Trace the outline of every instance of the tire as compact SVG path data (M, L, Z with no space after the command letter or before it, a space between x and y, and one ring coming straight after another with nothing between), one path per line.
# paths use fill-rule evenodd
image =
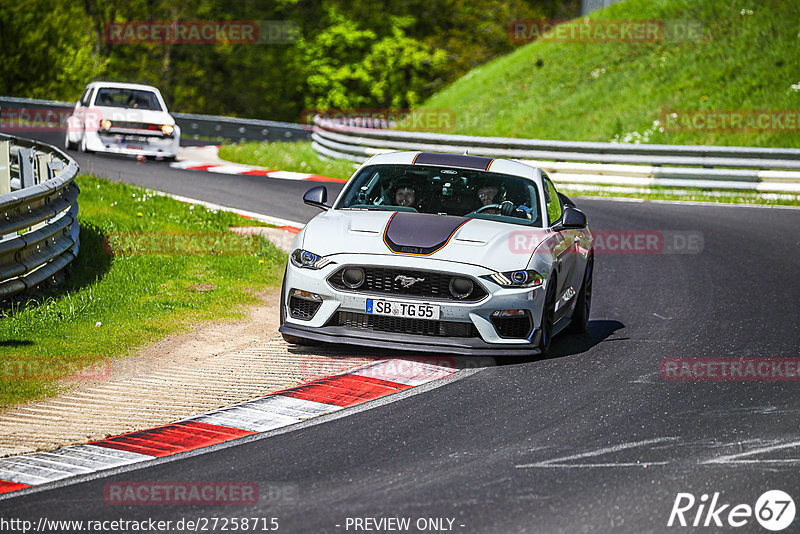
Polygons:
M556 276L552 274L548 281L544 306L542 314L541 328L541 334L538 346L541 356L547 356L551 347L553 334L556 296Z
M86 145L86 141L85 134L84 134L79 142L79 151L85 153L89 154L93 153L93 151L88 149Z
M592 253L588 257L582 285L575 304L575 308L568 331L574 333L585 333L588 329L588 324L591 306L594 254Z
M65 150L74 150L77 148L77 144L73 142L70 142L68 132L65 136L64 146Z
M289 344L311 346L316 344L314 341L283 333L281 333L284 340ZM280 303L280 312L279 314L281 327L284 323L286 318L285 310L286 282L286 275L284 275L281 292Z

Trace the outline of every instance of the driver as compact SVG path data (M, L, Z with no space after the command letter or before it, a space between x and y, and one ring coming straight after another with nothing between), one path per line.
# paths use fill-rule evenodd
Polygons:
M498 195L499 191L499 187L494 185L484 185L477 190L477 195L480 202L482 206L486 206L494 203L494 198Z
M504 216L511 216L532 219L532 210L524 205L516 206L514 202L506 198L506 191L504 186L495 181L487 181L475 191L481 206L477 209L482 213L493 214L493 215L500 214Z
M512 202L505 200L505 189L498 183L494 181L486 181L475 191L480 205L479 209L481 213L492 214L492 215L501 214L507 216L513 215L515 208ZM487 206L494 206L490 208Z

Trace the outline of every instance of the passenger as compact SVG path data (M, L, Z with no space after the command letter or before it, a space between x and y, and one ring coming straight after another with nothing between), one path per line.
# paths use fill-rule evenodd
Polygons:
M416 192L413 186L406 185L398 187L395 193L395 205L399 206L408 207L413 207L416 201Z

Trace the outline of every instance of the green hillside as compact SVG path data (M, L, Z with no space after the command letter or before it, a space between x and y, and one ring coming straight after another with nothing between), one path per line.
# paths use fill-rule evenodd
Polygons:
M422 108L453 111L456 121L449 133L568 140L668 143L800 147L800 2L780 0L627 0L592 14L590 18L599 20L640 19L656 20L666 28L676 28L676 21L688 21L692 28L702 27L704 39L679 39L672 35L640 42L553 42L552 37L523 45L510 54L476 68L425 102ZM707 113L700 115L694 131L686 131L686 124L676 123L664 129L666 113L676 111L700 111L779 110L774 119L745 114L742 127L751 126L749 133L720 126L725 117L717 114L718 125L714 128Z

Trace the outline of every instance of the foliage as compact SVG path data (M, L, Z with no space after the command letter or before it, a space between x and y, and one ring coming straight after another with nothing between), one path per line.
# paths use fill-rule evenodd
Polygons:
M22 96L30 98L61 99L77 100L78 93L87 82L104 71L107 60L96 53L95 45L96 39L90 30L91 22L79 4L75 2L62 3L58 0L30 0L22 3L17 0L0 0L0 55L2 62L3 73L0 77L0 94Z
M577 9L578 0L389 0L380 4L366 0L318 0L314 2L283 0L270 3L188 0L179 3L159 0L33 0L23 3L1 0L0 43L6 68L0 84L0 95L76 100L86 82L96 79L148 83L160 87L171 109L178 111L299 121L304 108L315 107L404 107L416 105L472 67L512 50L506 31L511 19L548 17ZM292 44L110 44L104 35L109 21L169 21L218 20L286 21L297 25L301 39Z

